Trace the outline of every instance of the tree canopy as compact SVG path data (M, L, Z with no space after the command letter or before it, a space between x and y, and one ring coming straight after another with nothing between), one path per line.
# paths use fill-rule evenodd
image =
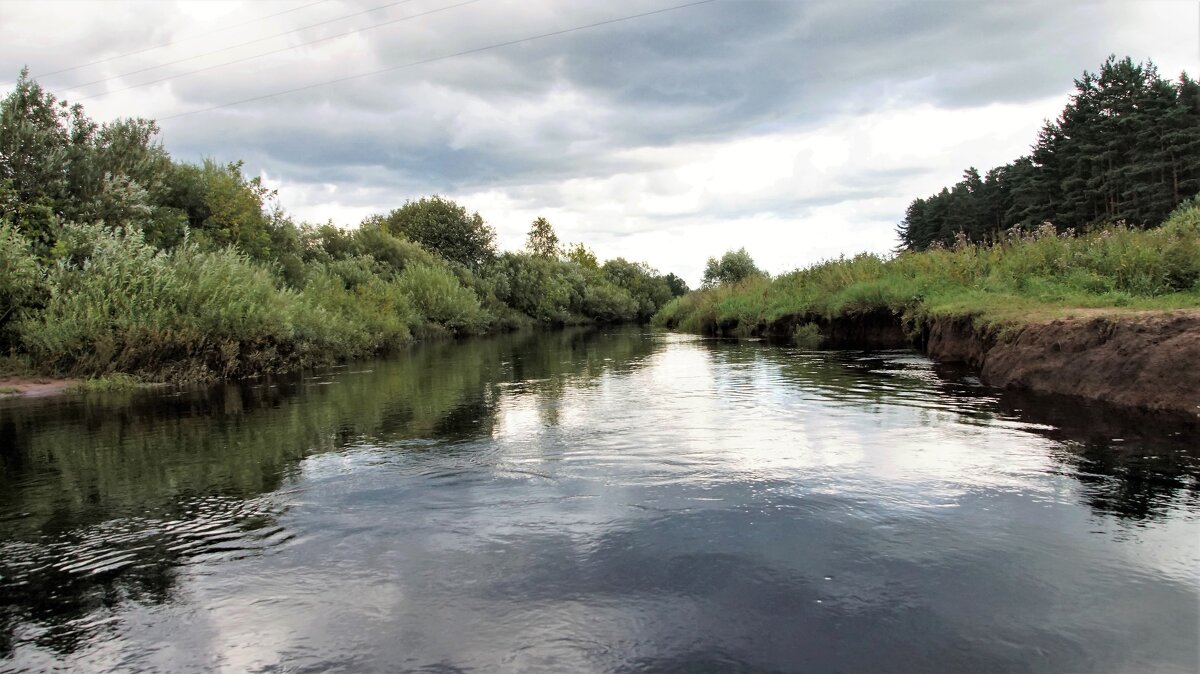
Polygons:
M1096 224L1121 221L1138 228L1159 225L1178 205L1200 192L1200 85L1183 72L1175 82L1162 78L1153 63L1136 64L1129 58L1109 57L1097 73L1084 72L1075 82L1075 92L1057 120L1046 122L1030 154L981 174L974 166L966 170L961 181L929 197L912 201L898 230L903 246L909 250L950 243L962 232L971 241L985 241L1014 226L1033 227L1051 221L1059 231L1080 230Z
M478 213L469 214L464 207L450 200L436 195L409 202L379 219L379 224L392 234L404 237L419 244L445 258L474 270L479 269L496 257L495 232Z
M767 276L764 272L757 267L749 253L743 247L735 251L728 251L720 258L710 257L707 261L702 282L703 287L711 287L724 284L733 284L754 276Z
M526 248L532 255L545 258L557 258L560 252L559 247L559 240L550 223L543 217L539 217L532 222L527 238Z
M581 243L564 252L550 223L543 217L532 222L528 253L497 253L494 232L479 214L439 195L408 202L387 214L370 216L356 228L293 222L260 177L247 175L241 162L175 162L161 146L153 120L121 119L101 124L88 118L82 107L59 100L22 72L14 89L0 100L0 351L34 362L47 371L81 374L140 372L157 376L196 378L239 376L381 353L417 338L513 329L535 323L570 324L647 320L679 287L646 265L618 259L603 264Z

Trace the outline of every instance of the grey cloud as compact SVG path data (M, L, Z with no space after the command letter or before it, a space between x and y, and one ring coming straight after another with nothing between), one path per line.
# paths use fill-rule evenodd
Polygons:
M602 178L647 169L646 160L629 158L630 148L731 141L767 132L812 130L845 116L921 103L947 108L1028 101L1064 92L1083 68L1094 68L1113 47L1121 3L1031 2L750 1L718 2L291 93L220 110L163 121L167 148L179 159L246 159L250 172L265 171L302 186L338 185L338 197L366 207L375 197L392 204L424 194L501 190L519 202L563 206L562 181L575 178ZM113 94L97 100L128 115L161 117L670 5L671 0L582 3L483 0L468 6L150 87ZM26 60L48 70L175 39L194 30L175 5L162 2L81 6L61 27L41 26L34 37L0 26L0 62L13 71ZM54 78L51 84L85 81L382 4L377 0L354 0L297 12L283 19ZM821 197L761 197L705 214L717 219L756 213L798 217L817 207L884 195L908 170L851 177ZM404 6L130 78L132 84L450 4L419 0ZM288 7L287 2L253 6L254 16ZM19 6L31 16L55 17L32 3ZM603 233L621 236L627 231L602 222Z

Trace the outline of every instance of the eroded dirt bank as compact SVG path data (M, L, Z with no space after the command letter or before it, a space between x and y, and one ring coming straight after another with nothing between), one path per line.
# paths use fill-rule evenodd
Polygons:
M979 369L983 382L999 387L1084 397L1125 407L1200 416L1200 311L1186 311L1085 315L1081 317L1033 323L1003 331L976 326L970 318L939 318L927 320L915 337L902 329L900 318L886 310L828 320L812 317L792 318L767 327L763 333L776 336L789 336L795 325L811 322L819 326L824 347L893 348L917 346L934 359L943 362L962 362Z
M930 325L925 346L927 353L936 360L967 362L980 369L982 380L991 385L1049 393L1075 395L1128 407L1200 415L1200 311L1084 317L1028 324L997 336L972 326L969 322L945 320Z

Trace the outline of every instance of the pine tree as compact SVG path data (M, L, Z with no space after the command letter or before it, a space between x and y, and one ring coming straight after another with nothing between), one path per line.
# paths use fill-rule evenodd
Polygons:
M1029 155L981 175L973 166L965 172L961 181L930 197L912 201L897 231L906 249L922 248L937 243L950 244L960 231L975 241L984 241L1013 226L1033 227L1050 220L1061 230L1117 221L1148 228L1162 222L1177 205L1200 192L1200 85L1184 73L1175 83L1162 79L1153 63L1137 64L1128 58L1109 57L1095 74L1086 71L1075 82L1075 91L1059 116L1045 123Z

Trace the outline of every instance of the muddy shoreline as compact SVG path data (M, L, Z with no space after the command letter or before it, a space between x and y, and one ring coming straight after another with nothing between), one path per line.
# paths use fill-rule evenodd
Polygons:
M32 376L0 376L0 400L13 397L36 398L60 395L64 394L73 386L77 384L78 380L72 379Z

